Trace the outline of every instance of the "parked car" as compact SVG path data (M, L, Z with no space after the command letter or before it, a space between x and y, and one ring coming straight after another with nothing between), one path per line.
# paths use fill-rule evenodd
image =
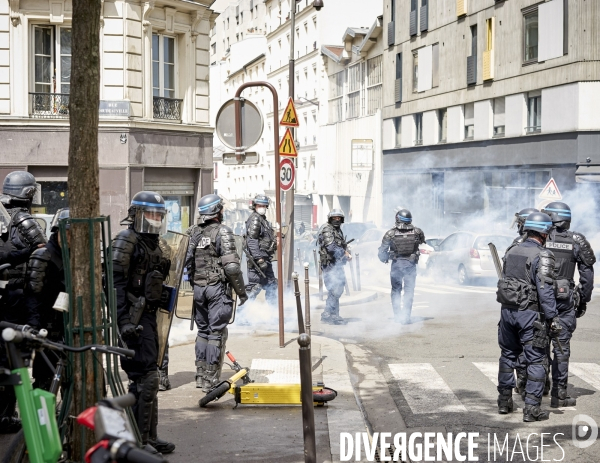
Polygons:
M427 262L431 253L435 251L435 246L439 245L444 239L440 237L426 238L425 243L419 246L420 256L418 264L419 270L426 271L427 266Z
M505 250L512 243L514 236L494 234L479 234L471 232L459 231L448 236L440 244L436 245L427 262L427 271L434 274L455 276L460 284L468 284L471 280L481 278L497 278L496 269L488 245L491 242L495 244L500 258L504 255Z

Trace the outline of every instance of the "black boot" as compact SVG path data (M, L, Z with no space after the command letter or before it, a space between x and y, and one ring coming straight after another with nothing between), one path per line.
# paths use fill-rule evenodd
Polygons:
M554 408L562 407L575 406L576 404L576 399L568 396L566 388L559 388L557 391L555 390L552 391L551 402L551 407Z
M150 445L160 453L163 454L167 454L172 453L175 449L175 444L166 441L159 438L154 439L149 439L148 444Z
M513 412L514 406L512 396L512 389L499 389L499 393L497 401L498 407L498 414L507 414Z
M536 405L526 404L523 410L523 422L531 422L547 420L550 417L547 411L541 409L539 404Z
M10 416L0 418L0 434L12 434L17 432L22 429L22 424L20 419L14 416Z
M164 368L166 369L160 369L159 372L159 391L164 391L169 390L171 389L171 385L170 380L168 374L168 368Z

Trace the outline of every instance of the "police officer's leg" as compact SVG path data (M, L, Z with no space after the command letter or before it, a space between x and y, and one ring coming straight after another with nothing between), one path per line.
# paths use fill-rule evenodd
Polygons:
M16 395L12 386L0 386L0 434L11 433L18 432L21 428L21 421L15 416L16 412ZM10 369L10 367L4 342L0 342L0 367Z
M264 271L266 278L265 290L266 292L266 300L269 305L273 306L277 306L277 287L278 281L275 276L272 263L269 263L268 267Z
M551 406L554 408L576 405L576 399L569 397L567 392L568 380L568 370L570 355L570 342L574 331L576 327L576 322L575 309L564 312L559 312L560 323L563 328L559 334L559 340L564 353L561 353L555 340L552 340L553 347L552 374Z
M208 342L208 336L209 332L208 323L208 302L206 298L206 286L203 287L195 285L194 290L195 320L198 329L195 346L196 364L196 387L202 389L206 374L206 353Z
M416 264L406 261L404 273L404 291L402 308L401 315L401 323L405 324L410 322L416 281L417 271Z
M256 299L262 289L261 276L257 269L249 264L248 267L248 283L246 286L246 291L248 298L250 302Z
M525 406L523 412L523 421L527 422L544 420L548 419L549 415L546 411L541 409L541 404L548 365L546 349L546 345L538 344L538 340L543 340L545 333L538 333L535 329L535 340L534 337L534 323L538 318L538 313L532 310L523 310L517 312L517 319L520 330L520 338L526 358L527 366L527 379L525 399Z
M517 373L516 386L515 391L520 394L524 397L525 393L527 378L527 368L526 357L524 351L522 351L517 360L515 365L516 375Z
M403 272L401 266L399 265L399 261L392 262L390 275L391 283L391 299L395 321L400 321L401 307L401 301L403 285Z
M335 300L334 289L337 289L336 278L333 268L329 266L329 268L323 270L323 279L326 290L327 288L328 294L326 300L325 308L321 316L321 321L326 321L330 319L333 313L335 313Z
M233 299L226 293L224 284L218 284L207 287L207 296L209 303L209 334L206 354L207 368L205 387L214 387L219 381L226 348L226 343L228 335L227 327L233 311Z
M506 414L512 412L514 408L512 396L512 390L515 386L514 372L513 371L518 356L521 351L521 344L518 333L518 328L515 324L515 310L502 309L500 321L498 325L498 343L501 350L501 355L499 359L498 388L499 395L497 401L499 414Z
M165 391L171 389L171 386L168 374L169 354L169 345L167 341L167 343L164 356L163 361L159 370L160 379L159 386L159 391Z

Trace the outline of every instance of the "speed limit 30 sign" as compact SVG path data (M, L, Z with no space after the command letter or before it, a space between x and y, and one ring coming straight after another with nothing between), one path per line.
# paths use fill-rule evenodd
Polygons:
M280 186L281 190L286 191L292 188L295 178L295 168L292 160L286 158L281 161L280 166Z

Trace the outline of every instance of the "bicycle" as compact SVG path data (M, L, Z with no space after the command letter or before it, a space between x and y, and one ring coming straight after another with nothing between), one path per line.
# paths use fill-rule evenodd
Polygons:
M50 390L34 389L29 376L28 368L34 351L37 351L48 360L41 348L53 351L81 353L89 350L132 358L136 354L133 350L103 345L88 345L80 347L72 347L46 339L47 331L43 329L37 331L26 325L17 325L6 322L0 322L0 329L2 329L2 338L6 344L11 370L0 368L0 385L13 385L22 421L22 427L11 443L2 463L56 463L62 453L62 444L56 417L56 394L59 388L65 363L60 359L56 368L52 368L55 373Z

